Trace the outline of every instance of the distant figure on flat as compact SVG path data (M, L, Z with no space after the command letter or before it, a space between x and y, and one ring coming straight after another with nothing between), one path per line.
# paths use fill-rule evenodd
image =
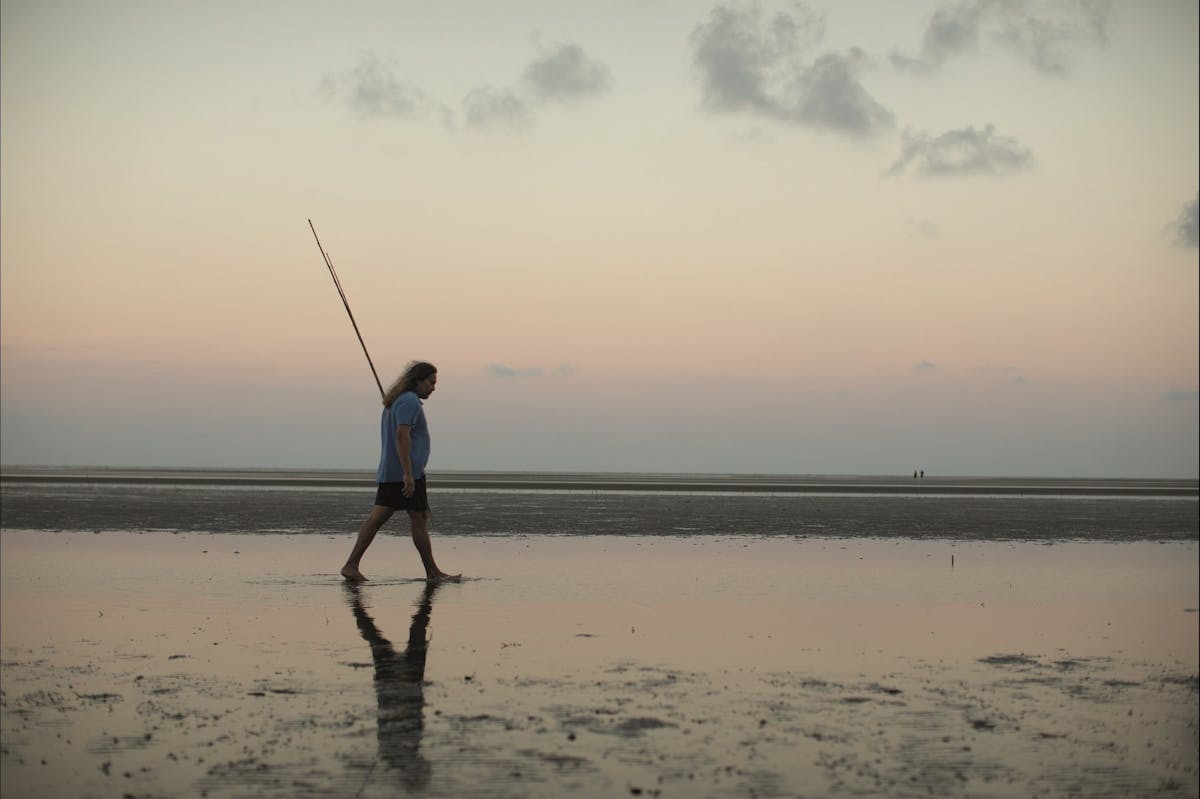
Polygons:
M439 569L434 559L428 526L429 516L425 471L431 449L430 437L422 403L436 390L437 368L426 362L412 362L384 395L381 422L381 452L377 475L378 490L371 513L361 526L352 551L340 573L347 581L359 582L367 580L358 568L363 555L382 526L397 509L407 511L411 524L412 536L429 580L455 579L461 576L447 574Z

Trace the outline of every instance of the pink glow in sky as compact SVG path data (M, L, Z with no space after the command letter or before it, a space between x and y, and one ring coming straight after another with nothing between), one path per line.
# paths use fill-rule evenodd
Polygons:
M306 224L311 217L330 252L385 383L412 357L440 366L439 391L426 407L434 433L433 468L822 473L906 473L1194 478L1198 455L1197 171L1198 64L1196 3L760 3L431 3L164 4L12 1L0 7L0 215L0 461L6 464L374 468L378 393Z

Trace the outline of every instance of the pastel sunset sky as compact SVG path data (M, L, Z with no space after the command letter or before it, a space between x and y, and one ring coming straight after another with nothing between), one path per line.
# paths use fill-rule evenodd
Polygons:
M307 223L310 217L333 261L384 384L416 357L439 366L439 389L425 405L433 434L432 468L781 473L1196 477L1198 454L1198 20L1195 0L755 3L664 0L368 2L6 0L0 8L0 460L3 464L375 468L379 394Z

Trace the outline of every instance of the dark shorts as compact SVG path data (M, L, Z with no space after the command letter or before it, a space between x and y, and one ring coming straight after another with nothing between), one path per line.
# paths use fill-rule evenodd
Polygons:
M411 512L425 512L429 510L426 487L426 478L415 479L415 489L411 497L406 497L403 492L404 484L400 482L391 482L379 483L374 504Z

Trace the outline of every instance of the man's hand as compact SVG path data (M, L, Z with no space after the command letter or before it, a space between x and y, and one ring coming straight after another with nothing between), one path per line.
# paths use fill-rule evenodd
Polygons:
M413 478L406 474L404 481L402 492L406 498L411 498L415 492L415 482Z

